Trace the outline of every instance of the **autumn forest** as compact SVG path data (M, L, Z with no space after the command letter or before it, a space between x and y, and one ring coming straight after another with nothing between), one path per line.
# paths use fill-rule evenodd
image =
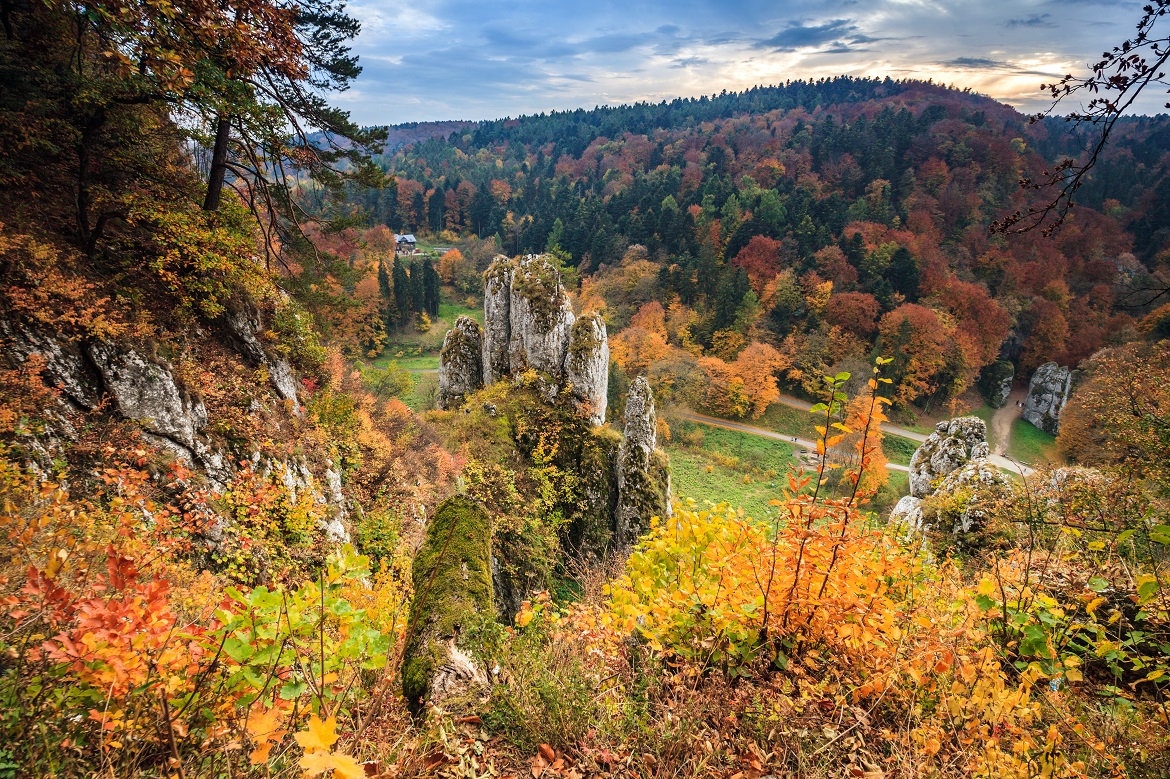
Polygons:
M1055 108L1033 116L973 90L915 78L808 77L701 96L466 121L359 124L334 99L364 78L354 47L363 23L334 0L0 1L0 535L0 777L726 777L1166 777L1170 758L1170 117L1123 110L1165 59L1170 0L1157 0L1090 72L1046 86ZM1082 90L1104 98L1069 109Z

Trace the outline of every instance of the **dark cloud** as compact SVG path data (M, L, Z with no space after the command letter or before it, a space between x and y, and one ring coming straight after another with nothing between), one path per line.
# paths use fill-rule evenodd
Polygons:
M688 57L674 60L671 67L678 68L688 68L700 66L708 64L709 60L707 58L699 57Z
M1009 69L1013 67L1010 63L1002 61L975 57L960 57L954 59L938 63L943 66L964 69L976 70L995 69Z
M1012 28L1026 27L1031 28L1052 28L1056 26L1050 13L1044 13L1040 14L1033 14L1027 17L1021 18L1013 18L1008 20L1003 24L1007 27Z
M827 44L841 45L843 41L860 42L866 37L858 34L859 27L852 20L836 19L817 25L807 25L802 22L795 22L768 39L760 41L756 44L758 48L765 48L780 52L791 52L807 48L816 48Z

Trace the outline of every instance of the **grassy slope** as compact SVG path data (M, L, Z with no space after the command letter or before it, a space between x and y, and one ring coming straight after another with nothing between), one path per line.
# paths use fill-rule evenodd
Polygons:
M1008 456L1023 463L1033 465L1040 465L1059 461L1055 449L1055 437L1041 431L1022 419L1018 419L1013 423L1010 443L1007 452Z

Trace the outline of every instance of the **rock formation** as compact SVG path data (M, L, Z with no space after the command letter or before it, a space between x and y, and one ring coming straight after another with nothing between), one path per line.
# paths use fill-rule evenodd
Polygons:
M1067 401L1073 382L1073 371L1054 362L1049 362L1039 367L1031 378L1028 395L1024 403L1023 419L1044 432L1054 435L1058 434L1060 414Z
M510 375L509 360L509 349L511 326L510 307L513 264L506 258L498 255L484 275L484 328L482 370L484 385L491 384Z
M461 405L465 396L483 387L483 364L484 332L478 323L469 316L460 316L445 337L440 356L439 385L436 401L438 409L452 409Z
M630 387L626 405L624 434L617 454L617 504L614 532L615 545L619 549L628 549L647 528L651 517L656 516L666 517L670 515L670 494L669 471L664 456L656 448L656 431L657 421L652 393L646 378L639 375Z
M565 362L565 377L571 387L573 396L582 410L594 425L600 425L604 423L607 408L609 352L606 327L601 316L594 312L580 317L573 326L568 351Z
M998 360L984 368L980 375L978 382L979 387L988 403L993 408L1001 408L1005 406L1011 393L1014 378L1015 368L1011 362L1003 360Z
M1006 483L1004 477L990 461L985 422L975 417L964 417L941 422L913 456L910 465L910 480L911 494L902 498L891 512L890 521L920 532L939 522L949 523L953 533L965 533L981 527L987 519L987 499Z
M566 386L571 386L574 400L595 426L604 423L607 397L609 351L604 323L598 314L588 314L577 320L556 266L544 255L529 255L516 261L499 255L485 273L484 322L479 360L470 355L468 341L473 337L465 322L450 351L446 340L440 360L439 409L452 408L468 392L532 368L541 376L544 395L551 400Z
M460 637L476 620L494 616L491 552L491 520L485 508L470 498L455 495L439 505L427 528L426 539L415 555L412 571L414 594L409 618L410 631L402 668L403 693L412 710L419 712L426 702L450 698L477 684L486 684L486 675L460 646Z
M978 417L964 417L938 423L935 430L915 452L910 463L910 492L912 497L923 498L933 494L939 480L951 472L960 468L972 459L987 458L990 453L986 438L986 424Z
M328 460L323 474L315 478L305 459L233 450L231 443L213 434L213 420L196 387L186 386L172 362L156 354L162 350L154 343L136 344L98 340L74 341L41 332L19 323L0 321L0 347L22 362L35 353L45 361L44 379L61 390L62 411L90 412L103 407L140 427L142 440L174 456L182 465L201 474L210 488L221 491L235 478L235 463L250 457L256 471L277 474L295 503L296 496L308 490L314 501L329 508L321 526L332 540L348 542L346 502L339 473ZM286 401L286 410L300 413L294 374L288 362L268 354L256 334L263 330L259 312L249 304L236 304L221 318L218 336L251 366L266 368L275 394L267 397ZM65 435L53 445L68 446L70 424L64 413L56 422ZM204 540L213 545L218 543L220 528L212 526Z
M524 257L515 262L512 278L509 312L510 332L508 355L510 372L517 373L529 368L548 375L556 384L561 379L568 350L570 337L575 318L568 295L562 284L559 271L542 255Z

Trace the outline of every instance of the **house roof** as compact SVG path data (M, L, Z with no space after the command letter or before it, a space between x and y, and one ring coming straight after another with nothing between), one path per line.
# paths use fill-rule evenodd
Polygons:
M404 234L395 236L398 243L416 243L416 240L413 234Z

